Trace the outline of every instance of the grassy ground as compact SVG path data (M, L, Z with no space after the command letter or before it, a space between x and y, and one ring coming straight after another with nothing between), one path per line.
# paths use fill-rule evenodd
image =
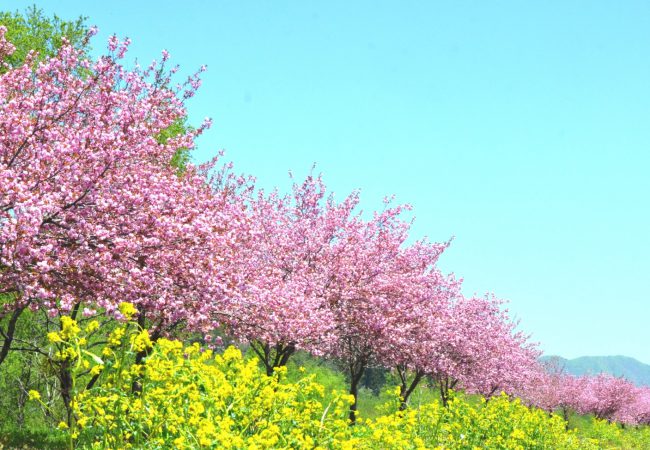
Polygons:
M9 426L5 428L0 428L0 449L19 449L23 450L50 449L55 450L62 449L66 449L66 442L64 438L50 428L33 429L29 430L15 428L17 427Z

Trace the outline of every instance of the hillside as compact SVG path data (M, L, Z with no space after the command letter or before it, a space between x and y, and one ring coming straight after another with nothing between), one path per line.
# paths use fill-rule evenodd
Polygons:
M563 366L567 372L574 375L595 374L603 372L611 374L615 376L623 376L629 380L640 386L650 386L650 365L641 362L633 358L619 355L620 356L586 356L573 359L567 359L557 356L546 356L541 359L547 360L557 358L561 366Z

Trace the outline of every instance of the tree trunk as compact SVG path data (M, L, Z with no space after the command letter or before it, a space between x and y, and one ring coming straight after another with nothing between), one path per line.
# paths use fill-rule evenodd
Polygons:
M349 416L350 424L353 425L356 423L356 419L358 391L358 381L352 380L351 382L350 389L349 393L353 396L353 402L350 406L349 412Z
M66 421L69 428L72 424L72 415L73 417L72 405L74 382L69 361L63 361L59 369L59 374L61 395L63 400L67 415ZM69 316L74 320L76 320L81 304L81 302L74 304Z
M439 382L439 387L441 398L442 403L445 408L448 406L449 394L449 382L448 378L445 377L444 379L440 379Z
M350 370L350 389L349 393L353 396L353 402L350 406L349 415L350 424L353 425L356 423L356 415L358 403L358 393L359 383L361 379L366 368L365 363L361 362L351 363L349 368Z
M135 358L135 365L141 365L148 353L148 349L146 349L137 352ZM141 382L136 378L132 383L132 393L139 395L142 391L142 386ZM146 322L146 316L144 311L140 311L138 315L137 323L140 329L144 329Z
M136 353L135 362L136 365L140 365L144 363L144 359L150 354L151 350L150 348L145 348L145 349ZM163 331L161 322L150 335L150 340L153 344L159 339ZM146 321L145 312L143 311L139 313L137 322L140 330L145 330ZM132 384L132 393L137 394L142 393L142 384L136 379ZM96 381L93 376L89 384L91 388Z
M59 373L61 395L63 400L67 415L66 422L69 427L71 426L72 416L72 398L73 380L71 374L70 368L67 362L66 362L61 365Z
M4 338L2 348L0 348L0 364L1 366L8 355L14 338L16 325L19 317L26 307L27 306L23 306L14 310L9 320L7 327L7 331L2 333Z
M281 367L286 366L290 357L297 351L294 343L284 344L279 343L272 347L267 343L262 344L261 342L255 341L251 341L250 346L260 359L264 366L267 376L272 376L276 367Z
M408 384L408 376L407 369L402 366L398 366L397 371L401 381L400 388L400 410L405 410L408 405L408 401L410 396L413 392L424 376L424 373L420 371L416 371L413 379Z
M279 363L276 367L281 367L286 366L290 357L296 352L296 349L295 344L291 343L284 347Z
M568 431L569 429L569 419L568 408L564 407L562 409L563 417L565 421L565 430Z

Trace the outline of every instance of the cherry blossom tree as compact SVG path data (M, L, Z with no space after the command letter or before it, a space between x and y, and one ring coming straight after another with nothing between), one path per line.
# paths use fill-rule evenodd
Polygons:
M326 303L329 284L330 247L339 239L358 201L357 195L353 194L337 204L332 196L325 197L326 189L321 178L309 176L302 184L294 183L292 195L280 196L276 190L267 195L262 190L250 204L250 217L253 228L254 242L237 256L246 273L241 301L230 312L232 320L227 323L231 333L240 339L248 341L265 366L269 375L273 372L273 368L284 365L297 349L307 350L315 355L323 355L331 345L334 325L332 313Z
M400 332L408 317L418 309L418 303L409 303L414 299L421 303L423 296L419 291L447 244L420 242L406 246L410 224L399 218L405 207L391 207L387 206L383 212L375 214L371 220L363 220L359 215L349 222L343 235L332 247L332 260L330 267L329 305L335 320L336 343L329 355L339 360L345 369L350 380L350 393L357 399L359 383L366 368L372 365L384 366L384 359L397 348L389 336ZM356 401L351 405L350 420L354 422L357 405Z
M524 392L532 381L537 370L540 353L535 344L528 342L529 337L523 332L516 330L518 323L510 319L508 311L501 308L502 302L492 297L478 299L474 298L469 302L463 302L463 307L468 309L468 315L473 320L472 333L468 333L471 351L475 356L472 366L463 374L462 383L466 390L479 393L488 399L495 394L503 392L513 395Z
M603 419L610 421L624 421L628 418L623 415L626 405L630 405L634 403L638 389L629 381L624 378L615 377L608 374L602 373L595 376L584 376L583 383L577 407L578 412L582 414L593 414L596 418Z
M642 387L637 387L636 390L633 401L624 405L622 409L617 414L616 420L632 425L650 425L650 388L646 386Z
M559 410L567 424L568 430L569 411L578 409L578 400L582 392L584 386L583 379L564 372L564 366L556 359L550 359L539 364L537 372L533 377L531 381L524 391L518 394L529 404L535 406L546 411L550 414Z
M458 332L449 325L453 323L451 306L454 298L460 296L460 283L452 276L444 276L439 270L432 270L418 284L418 290L410 289L410 296L399 310L400 319L393 333L389 334L389 350L382 360L383 364L394 369L400 381L401 409L406 408L409 398L421 381L427 377L447 372L448 364L448 351L450 342Z
M468 298L457 294L450 303L442 327L445 332L439 334L437 340L431 340L432 345L429 351L432 357L428 366L422 369L437 384L443 404L447 404L450 390L461 388L469 392L478 393L489 399L493 395L502 391L513 395L525 389L526 384L532 380L537 364L536 359L539 354L523 333L515 331L516 323L510 319L507 310L502 309L503 302L491 296Z
M90 314L96 307L118 315L117 305L126 300L138 305L143 322L146 316L152 322L154 336L181 323L203 331L215 326L227 296L238 284L236 272L227 270L237 252L237 243L246 236L248 217L235 189L216 192L206 174L211 165L199 168L191 166L180 176L170 163L179 148L192 148L194 138L209 125L171 137L161 144L155 137L186 115L183 100L192 96L201 83L196 73L174 89L169 88L175 68L166 71L167 53L144 70L138 67L128 71L121 63L130 42L111 37L108 54L93 62L71 46L64 45L56 56L34 65L35 54L29 55L22 67L10 68L0 78L0 284L3 292L13 297L2 313L12 315L0 354L1 363L11 346L11 325L26 307L46 309L51 315L69 311L75 315L83 303ZM0 56L12 53L0 27Z

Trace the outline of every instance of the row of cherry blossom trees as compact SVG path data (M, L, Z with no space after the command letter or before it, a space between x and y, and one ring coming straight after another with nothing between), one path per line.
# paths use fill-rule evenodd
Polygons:
M392 368L400 380L404 408L415 388L424 380L438 387L443 403L447 401L450 389L457 388L489 398L503 391L523 398L535 405L550 411L574 411L624 423L639 423L648 411L647 392L622 379L604 375L575 379L552 370L538 361L540 353L510 318L501 301L491 296L466 298L461 294L461 281L438 271L436 262L449 243L408 242L410 224L399 219L405 208L388 205L369 220L354 212L358 202L358 194L354 193L337 203L333 196L326 197L326 190L321 178L308 177L303 183L295 183L291 195L261 192L249 200L255 244L240 258L247 271L245 284L236 310L231 310L226 328L236 337L250 343L271 374L274 367L284 365L297 349L338 360L347 372L351 393L356 396L361 378L368 367Z
M605 376L577 379L546 373L538 362L539 353L495 297L464 297L459 279L442 273L435 264L450 243L412 242L409 222L402 218L407 207L386 202L384 210L369 216L357 210L360 196L356 192L338 201L327 193L322 178L310 176L287 195L253 189L253 181L232 174L228 166L219 169L217 160L178 171L173 162L180 148L190 149L208 124L161 139L160 135L186 117L185 102L201 85L198 72L173 87L177 67L168 68L168 53L145 68L126 68L122 63L130 41L109 40L109 53L93 62L73 46L63 45L55 57L40 60L32 53L17 68L4 64L0 82L0 293L5 326L0 329L0 366L13 348L16 323L26 308L47 311L51 316L108 314L119 318L118 304L127 300L138 307L140 323L150 328L153 339L180 329L201 333L209 340L216 328L251 346L270 374L299 350L337 360L345 368L355 399L363 373L370 367L392 368L400 379L403 408L420 382L433 383L446 403L452 388L489 396L505 391L549 410L568 408L627 423L645 422L650 414L648 394L624 381ZM14 50L0 26L0 61ZM356 402L349 413L354 422Z
M650 387L639 387L622 377L617 377L607 374L575 376L564 372L554 361L547 361L541 367L535 380L526 391L520 394L530 403L549 412L561 412L568 421L570 410L580 414L590 414L600 419L632 425L650 425Z
M348 374L351 395L357 396L360 382L366 369L377 366L394 369L399 376L404 407L415 388L423 379L436 384L445 403L451 389L457 387L489 397L497 393L521 391L537 368L538 351L516 327L499 300L492 297L465 298L461 292L461 282L437 269L436 262L449 243L409 242L410 223L401 219L406 207L386 204L384 210L367 219L354 211L358 203L357 192L336 203L333 196L326 197L326 189L320 177L309 177L302 183L295 183L291 195L261 192L249 200L255 244L240 255L246 281L226 324L229 333L249 343L271 374L274 367L284 365L297 349L338 360ZM350 414L353 421L355 404Z

